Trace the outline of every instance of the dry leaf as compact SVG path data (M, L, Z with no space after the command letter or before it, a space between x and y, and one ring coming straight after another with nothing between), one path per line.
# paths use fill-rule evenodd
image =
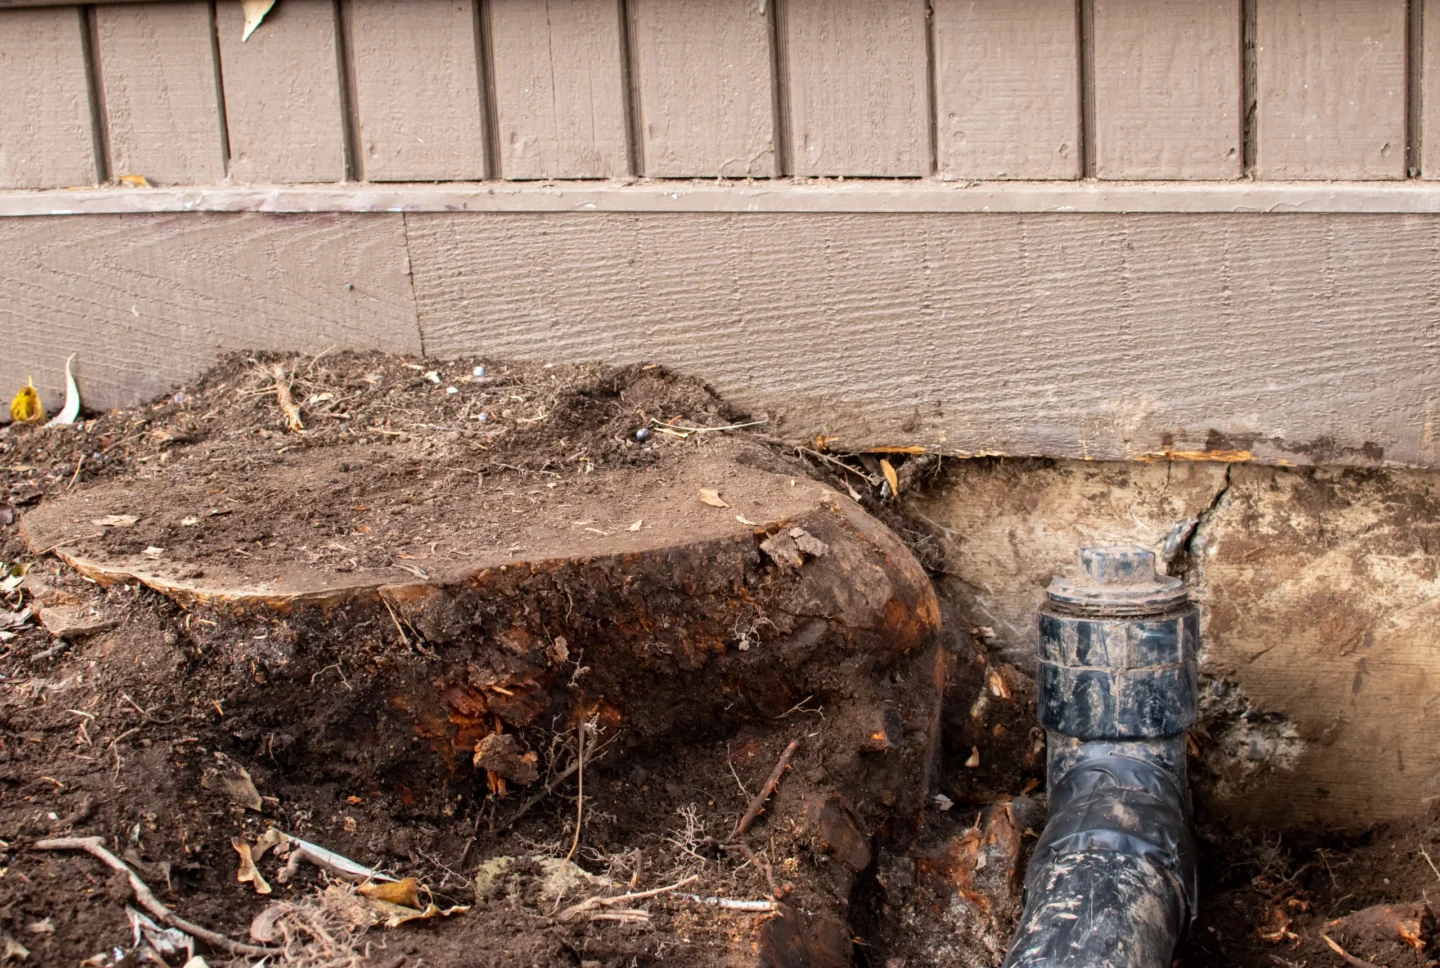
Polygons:
M968 768L977 768L980 764L980 754L977 747L972 746L972 755L965 761L964 765Z
M898 478L894 468L887 459L881 459L879 462L881 469L888 484L892 494L898 495Z
M719 508L729 508L728 503L724 501L716 490L703 488L699 490L699 499L704 503L711 506Z
M627 527L627 530L633 532L637 532L641 530L643 522L643 519L639 519Z
M1002 673L992 666L987 672L986 679L990 692L998 698L1008 700L1012 699L1012 693L1006 680Z
M421 906L419 898L419 881L412 877L407 877L397 882L373 884L361 884L356 891L363 896L393 904L420 910Z
M183 518L180 522L182 526L193 526L198 525L200 519L196 516L191 515Z
M44 416L44 409L32 381L27 381L27 385L21 388L12 400L10 407L10 412L12 420L18 423L31 423L40 421Z
M281 937L276 924L279 917L290 909L290 905L282 903L274 903L266 908L252 920L249 930L249 934L252 939L262 944L269 944Z
M139 517L134 515L118 514L114 514L91 520L92 525L102 527L128 527L138 523Z
M242 37L242 43L252 34L275 4L276 0L241 0L241 3L245 21Z
M271 849L287 841L287 836L275 828L269 827L258 839L251 851L253 859L258 861Z
M146 177L142 175L130 174L121 174L117 180L118 184L123 187L140 188L149 188L151 186Z
M240 858L236 879L240 883L251 883L257 894L268 895L272 893L272 889L255 865L250 846L241 837L233 837L230 842Z
M740 523L745 525L754 527L759 526L757 522L749 520L742 515L736 515L735 519Z

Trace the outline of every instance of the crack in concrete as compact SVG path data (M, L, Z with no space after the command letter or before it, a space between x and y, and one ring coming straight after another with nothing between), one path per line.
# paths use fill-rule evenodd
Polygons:
M1207 506L1193 521L1176 543L1174 552L1165 561L1166 573L1179 578L1192 587L1200 583L1206 531L1232 489L1234 464L1226 464L1223 482Z

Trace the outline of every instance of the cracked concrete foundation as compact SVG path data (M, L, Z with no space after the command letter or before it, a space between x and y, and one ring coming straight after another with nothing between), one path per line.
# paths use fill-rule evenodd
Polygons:
M1217 463L1126 463L991 459L953 462L933 487L905 499L904 510L933 527L942 551L945 592L1000 657L1030 671L1034 616L1049 577L1072 562L1076 546L1127 541L1150 548L1193 587L1204 621L1202 722L1196 731L1198 796L1203 806L1232 823L1363 825L1419 813L1440 793L1440 751L1430 739L1440 719L1440 654L1433 634L1440 616L1440 479L1428 472L1282 468Z

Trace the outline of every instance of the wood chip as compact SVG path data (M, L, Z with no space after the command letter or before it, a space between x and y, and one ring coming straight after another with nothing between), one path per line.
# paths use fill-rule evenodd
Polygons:
M728 503L724 501L716 490L703 488L698 492L699 500L708 505L719 508L729 508Z

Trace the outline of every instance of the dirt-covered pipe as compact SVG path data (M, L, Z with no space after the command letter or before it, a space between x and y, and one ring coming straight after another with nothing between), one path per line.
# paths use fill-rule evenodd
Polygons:
M1039 621L1038 701L1040 722L1047 729L1049 816L1026 875L1026 905L1005 968L1110 966L1167 968L1196 902L1196 865L1186 771L1185 732L1197 716L1198 614L1179 579L1156 575L1152 553L1133 547L1094 547L1082 550L1080 571L1052 582Z

